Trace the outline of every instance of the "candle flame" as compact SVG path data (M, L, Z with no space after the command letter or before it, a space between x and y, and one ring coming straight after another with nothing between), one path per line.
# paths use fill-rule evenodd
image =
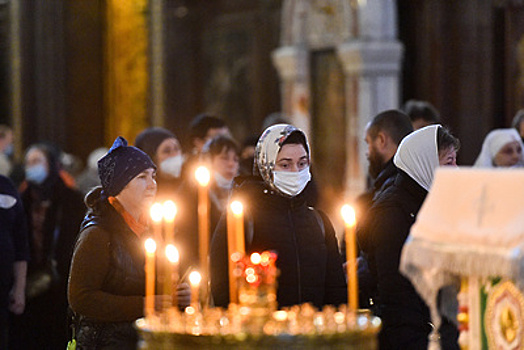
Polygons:
M150 210L150 214L151 218L154 222L159 222L162 220L163 214L163 208L161 204L159 203L155 203L151 206Z
M280 310L273 312L273 318L277 321L285 321L287 318L287 312L284 310Z
M258 253L253 253L250 258L251 262L256 265L260 264L262 259L261 255Z
M242 215L243 211L243 206L241 202L239 201L232 201L230 205L231 210L235 216L239 216Z
M196 286L197 286L200 284L201 280L201 276L199 272L197 271L192 271L189 276L189 280L191 285Z
M246 281L251 284L257 282L258 278L257 275L253 274L250 274L246 276Z
M341 211L341 215L347 226L354 226L356 223L356 217L355 210L350 205L346 204L342 206Z
M154 253L156 250L156 242L151 238L147 238L145 242L145 249L147 253Z
M195 173L195 177L200 186L206 186L209 184L210 178L210 173L208 169L204 166L200 166L196 169Z
M194 307L190 306L186 307L185 310L186 314L191 315L195 314L196 311Z
M165 220L169 222L175 221L174 220L177 213L177 207L173 201L169 200L168 200L164 202L163 207L163 215Z
M174 245L170 244L167 244L165 248L165 253L168 260L172 263L177 263L179 260L179 254L178 250Z

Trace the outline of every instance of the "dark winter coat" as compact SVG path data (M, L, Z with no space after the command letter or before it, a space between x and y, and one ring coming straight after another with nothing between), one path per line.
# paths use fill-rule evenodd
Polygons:
M87 200L90 210L84 220L79 238L75 248L71 269L69 285L69 303L77 317L77 343L80 348L99 348L108 347L122 349L136 349L137 334L133 327L133 322L143 315L143 302L145 287L143 241L131 230L122 217L106 200L101 199L98 190L88 196Z
M346 284L334 229L326 216L307 206L304 192L293 198L286 198L270 190L260 178L251 177L239 185L232 195L242 198L246 213L246 228L252 227L252 238L248 232L246 240L246 253L270 250L276 251L278 255L276 266L281 271L278 279L277 300L280 307L310 302L318 307L329 304L337 305L346 302ZM211 269L211 285L216 306L226 306L229 302L228 287L227 238L225 217L223 215L215 231L210 251Z
M67 313L67 281L73 248L86 209L83 200L83 195L78 191L67 186L56 173L48 177L42 185L29 184L21 195L28 222L30 237L29 242L31 259L28 265L26 291L42 290L38 295L27 299L25 311L22 315L17 317L11 329L10 341L22 348L42 348L46 346L53 348L64 345L68 338ZM42 201L47 207L41 228L43 240L41 245L36 243L34 215L35 207ZM53 282L49 284L50 289L41 289L34 286L42 285L39 271L49 270L51 266L55 266ZM27 337L27 329L32 329L32 337Z
M383 327L379 337L380 349L427 349L428 337L432 329L429 309L417 292L411 282L399 272L399 265L402 248L422 204L428 192L402 171L399 169L393 184L383 192L379 194L368 214L369 222L368 231L359 237L360 246L368 256L370 270L378 282L377 287L378 292L377 311L383 322ZM445 349L455 348L457 333L445 319L439 333L445 338L441 340Z
M397 173L397 169L394 164L392 159L390 159L374 181L371 189L367 192L358 197L356 202L359 214L357 222L357 237L360 239L367 237L368 228L372 220L368 220L368 212L373 204L374 200L383 192L393 184ZM377 292L377 283L374 274L370 273L367 254L360 250L358 269L359 303L361 308L372 308ZM345 260L345 241L344 239L342 253Z

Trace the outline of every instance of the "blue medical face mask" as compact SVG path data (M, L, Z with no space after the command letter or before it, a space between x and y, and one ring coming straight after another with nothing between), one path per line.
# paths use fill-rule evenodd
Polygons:
M5 152L3 153L9 157L11 157L14 153L14 146L12 143L10 144L5 148L3 152Z
M44 165L42 164L37 164L35 165L26 167L25 170L25 176L27 181L40 185L44 182L48 175L48 173Z

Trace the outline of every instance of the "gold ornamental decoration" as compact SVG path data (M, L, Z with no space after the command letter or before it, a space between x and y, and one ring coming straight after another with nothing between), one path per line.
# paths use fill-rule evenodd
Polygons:
M490 349L524 349L524 340L523 336L524 326L523 322L524 312L524 297L519 289L510 280L504 280L492 287L487 299L484 321L487 338Z

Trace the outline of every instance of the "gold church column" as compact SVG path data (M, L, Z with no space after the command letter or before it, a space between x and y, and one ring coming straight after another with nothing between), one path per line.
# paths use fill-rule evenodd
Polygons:
M9 59L10 65L9 69L10 77L10 119L14 135L15 157L20 157L23 151L22 134L22 74L21 21L21 2L16 0L9 3L9 34L10 42Z
M106 142L110 145L116 136L122 135L132 143L137 133L149 125L147 113L148 109L148 37L147 18L148 0L106 0L106 8L107 14L106 23L105 88L106 124Z

